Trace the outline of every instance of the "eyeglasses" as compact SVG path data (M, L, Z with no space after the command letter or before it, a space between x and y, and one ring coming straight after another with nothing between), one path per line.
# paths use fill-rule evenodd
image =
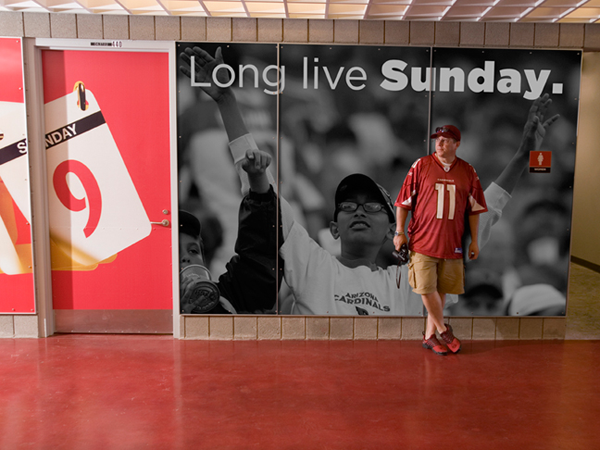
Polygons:
M384 209L385 205L375 202L370 202L359 204L355 202L343 202L338 204L338 211L342 211L344 212L351 213L357 210L359 206L362 206L364 211L368 213L376 213L381 211Z
M435 131L436 131L437 134L447 132L452 133L452 132L449 128L443 127L437 127Z

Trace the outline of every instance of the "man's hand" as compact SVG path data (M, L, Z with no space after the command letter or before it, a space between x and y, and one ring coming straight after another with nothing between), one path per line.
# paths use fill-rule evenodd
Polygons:
M409 243L405 234L400 234L402 235L398 235L394 236L393 241L396 251L398 251L399 252L402 246L403 245Z
M271 162L272 158L270 154L260 150L247 150L245 159L242 162L241 167L248 175L248 180L250 184L250 189L257 193L266 193L269 189L270 184L266 172Z
M191 71L192 67L192 57L194 57L194 68L195 82L210 84L207 86L200 86L206 93L217 102L225 93L229 91L229 88L222 88L216 85L213 81L213 72L216 66L224 63L222 55L221 47L217 48L214 59L209 53L198 47L187 48L179 54L184 65L180 66L180 71L185 75L191 79L192 75ZM229 72L225 70L219 70L217 80L222 84L226 84L230 81L229 76Z
M260 175L264 173L269 166L271 162L272 158L270 154L266 152L259 150L247 150L245 159L242 162L242 166L243 170L247 172L249 176L256 175Z
M552 102L547 93L535 100L530 108L527 121L524 128L523 137L523 150L527 152L536 151L540 149L547 130L560 116L558 114L553 116L545 121L544 118L548 108Z
M524 129L522 139L516 153L495 181L494 182L510 194L514 189L518 181L529 162L529 155L531 151L536 151L540 149L544 138L548 129L560 116L557 114L544 121L545 114L552 101L550 100L549 94L545 94L533 102L529 110L528 117Z
M479 247L477 242L476 241L472 241L469 246L468 252L468 256L469 260L475 260L478 258L479 252Z

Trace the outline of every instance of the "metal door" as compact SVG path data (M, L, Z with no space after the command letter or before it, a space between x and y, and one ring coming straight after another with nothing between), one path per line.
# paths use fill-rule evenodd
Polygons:
M125 333L173 333L173 306L171 232L171 196L170 181L171 137L169 71L169 53L138 51L43 50L42 54L49 230L52 265L52 285L55 332Z

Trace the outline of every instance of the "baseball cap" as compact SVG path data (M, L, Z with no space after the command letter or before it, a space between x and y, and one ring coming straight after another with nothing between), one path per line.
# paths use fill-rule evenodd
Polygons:
M454 139L457 141L461 141L461 135L460 130L456 127L452 125L444 125L444 126L436 128L435 133L430 136L431 139L435 139L440 136Z
M391 223L395 223L395 216L393 204L389 193L381 186L369 177L366 175L357 173L345 177L339 184L336 190L335 199L336 208L334 212L334 220L337 220L337 205L342 202L348 199L351 194L357 193L364 193L373 195L373 197L378 199L385 207L385 212L387 213Z
M199 220L192 214L188 212L183 210L179 210L179 231L196 238L200 236L201 229L201 225Z

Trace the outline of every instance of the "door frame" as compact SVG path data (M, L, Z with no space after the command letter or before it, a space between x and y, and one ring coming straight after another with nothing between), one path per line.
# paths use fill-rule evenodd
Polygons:
M143 41L96 39L73 39L28 38L24 46L25 76L27 93L26 102L28 117L28 131L31 172L32 214L36 219L32 221L34 272L34 277L36 288L36 304L39 317L38 323L39 337L47 337L55 333L49 234L49 220L46 193L47 181L44 130L44 117L42 55L42 50L60 50L132 52L155 52L168 54L170 153L170 206L172 214L171 234L173 334L174 338L180 338L179 285L178 223L178 205L176 111L176 41Z

